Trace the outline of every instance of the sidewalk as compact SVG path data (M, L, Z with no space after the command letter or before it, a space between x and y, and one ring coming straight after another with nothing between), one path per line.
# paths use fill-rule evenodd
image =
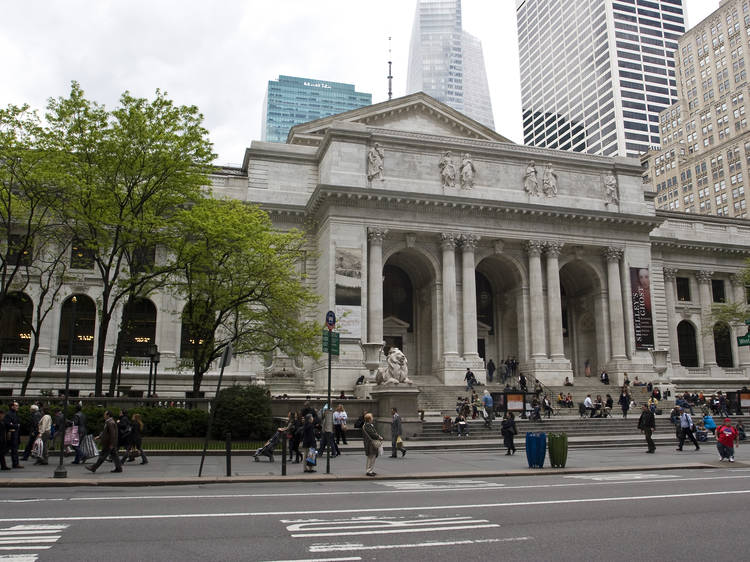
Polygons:
M739 468L750 467L750 463L743 462L744 447L737 449L737 463L719 463L715 443L708 443L696 452L686 446L684 452L676 452L674 441L658 445L655 455L644 454L645 448L614 446L591 449L574 447L569 450L566 469L551 469L547 458L544 469L528 469L524 451L520 449L512 456L508 456L495 440L481 443L478 439L471 445L484 446L483 450L468 450L459 446L468 442L419 442L419 446L407 441L408 451L406 457L390 458L389 448L376 462L377 479L401 480L406 479L463 478L510 476L539 476L559 474L581 474L602 472L645 471L726 467ZM287 464L287 476L281 476L282 465L280 454L272 464L265 457L256 463L248 453L235 453L231 460L231 477L226 477L226 458L218 455L206 456L202 477L197 477L201 454L152 455L147 465L140 465L139 460L125 465L123 473L109 473L113 465L106 462L94 475L80 465L70 465L71 457L66 457L67 478L52 478L59 458L51 457L48 466L34 466L32 462L23 463L26 468L0 472L0 487L113 486L189 485L215 483L297 482L311 480L371 480L364 475L365 457L360 446L350 445L342 455L330 460L331 472L326 474L326 456L318 459L317 473L303 474L301 464Z

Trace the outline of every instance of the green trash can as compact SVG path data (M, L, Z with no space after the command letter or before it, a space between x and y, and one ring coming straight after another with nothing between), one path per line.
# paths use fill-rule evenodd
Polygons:
M550 463L553 468L564 468L566 465L568 450L568 434L564 433L548 433L548 446Z

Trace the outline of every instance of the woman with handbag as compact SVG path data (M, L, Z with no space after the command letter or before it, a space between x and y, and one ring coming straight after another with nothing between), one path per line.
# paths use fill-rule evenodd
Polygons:
M72 424L78 428L78 433L79 443L74 448L76 453L75 458L72 464L78 464L85 463L86 459L83 452L82 447L83 442L87 435L86 424L86 417L82 410L82 405L79 403L76 407L76 411L73 417Z
M367 458L366 465L366 476L375 477L374 467L375 461L381 452L383 444L383 437L377 431L373 423L373 417L371 413L366 413L364 417L364 423L362 429L363 441L365 453Z
M129 462L134 460L137 452L141 455L141 465L148 464L148 460L142 448L142 433L144 425L141 418L140 414L134 413L131 419L129 439L126 450L122 456L121 463Z
M514 443L514 437L517 431L513 413L508 410L505 415L501 425L501 431L504 441L504 445L507 450L506 455L511 455L515 453L516 449Z
M315 428L313 415L308 413L305 417L304 424L302 430L302 443L303 447L306 451L304 466L304 472L317 472L314 468L316 461L316 457L317 453L316 448Z

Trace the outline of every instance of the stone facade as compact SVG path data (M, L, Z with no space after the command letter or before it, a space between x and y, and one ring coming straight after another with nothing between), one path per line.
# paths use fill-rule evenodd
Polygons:
M587 362L592 370L606 368L615 383L627 374L645 381L656 378L650 348L670 350L665 376L674 380L748 381L750 354L737 346L733 326L729 359L722 339L718 360L708 315L722 280L727 300L745 299L745 289L736 278L750 252L750 224L740 220L655 211L652 192L643 190L639 161L518 146L421 92L292 128L288 144L252 142L241 169L218 170L212 183L215 194L260 204L279 228L304 228L309 236L310 256L300 267L321 298L317 313L322 325L326 310L336 310L341 323L341 355L333 360L333 390L351 392L359 375L369 375L384 343L401 348L409 359L409 375L416 385L460 384L468 367L484 381L484 360L516 357L522 371L552 385L582 375ZM316 393L326 386L327 361L264 361L259 358L234 361L225 375L231 381L261 380L275 388L272 375L281 373L287 392ZM157 339L162 354L159 395L189 390L189 375L173 371L180 341L179 304L166 295L153 300L159 309ZM470 153L474 172L472 189L445 186L439 163L449 151L457 162ZM530 164L536 162L540 191L546 166L554 170L554 196L534 195L525 188ZM369 151L377 143L382 153L382 177L368 179ZM74 386L87 390L92 364L74 369ZM40 361L40 374L60 380L49 345L49 362ZM144 370L133 369L128 380L145 388ZM633 314L633 295L641 293L640 309L650 323ZM210 391L213 372L204 381L205 390ZM85 288L96 298L96 286Z

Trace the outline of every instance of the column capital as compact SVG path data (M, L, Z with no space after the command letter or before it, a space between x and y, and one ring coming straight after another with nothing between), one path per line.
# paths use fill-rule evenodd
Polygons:
M665 266L663 268L663 274L664 278L666 281L670 281L674 280L679 269L671 267Z
M537 257L540 256L544 248L544 242L540 240L529 240L524 244L524 248L530 257L533 256Z
M368 227L368 240L374 243L382 243L384 240L389 230L376 227Z
M603 254L608 262L619 262L623 258L624 254L624 248L611 246L604 249Z
M440 233L440 244L442 249L455 249L460 237L455 233Z
M480 237L476 235L472 234L461 234L460 239L461 245L464 251L471 250L473 251L476 247L480 239Z
M709 270L701 270L696 272L696 278L700 284L707 284L711 282L714 272Z
M564 243L559 241L549 241L545 243L545 251L546 255L550 258L558 258L562 250Z

